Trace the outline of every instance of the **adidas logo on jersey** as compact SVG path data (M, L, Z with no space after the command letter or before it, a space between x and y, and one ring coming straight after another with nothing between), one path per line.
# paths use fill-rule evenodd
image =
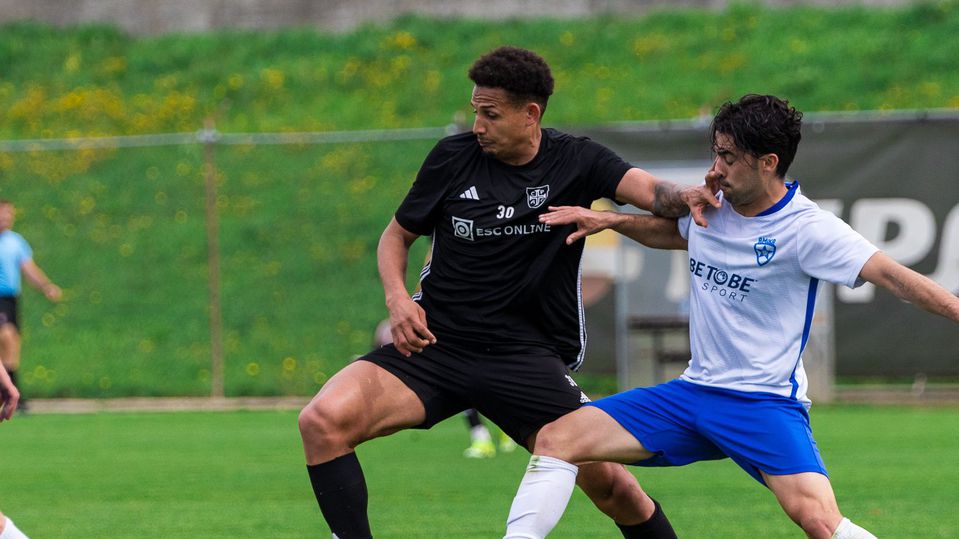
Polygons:
M480 200L475 186L471 186L468 190L459 195L459 198L465 199Z

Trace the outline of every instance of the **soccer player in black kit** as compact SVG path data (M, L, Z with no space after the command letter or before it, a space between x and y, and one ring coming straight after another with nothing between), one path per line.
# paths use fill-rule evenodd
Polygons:
M336 538L370 538L366 482L353 448L365 441L409 428L427 428L472 406L520 444L529 449L539 429L589 400L568 374L582 363L586 338L578 275L584 242L564 243L573 228L544 226L537 219L550 206L572 205L587 206L604 196L670 217L692 212L699 223L703 206L718 203L705 186L680 189L634 167L600 144L540 126L554 83L547 63L532 51L502 46L476 60L468 74L475 84L470 101L476 115L472 131L440 140L425 160L410 191L382 235L378 248L378 266L390 315L393 342L362 356L332 377L300 414L299 423L310 479L322 513ZM620 465L599 463L582 467L576 481L597 507L612 518L626 537L676 537L660 506L644 493L633 476ZM432 235L432 257L421 272L421 290L411 297L404 285L410 245L423 235Z

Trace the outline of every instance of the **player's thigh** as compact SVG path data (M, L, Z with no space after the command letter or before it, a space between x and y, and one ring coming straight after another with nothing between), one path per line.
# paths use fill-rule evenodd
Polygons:
M635 437L613 418L601 409L591 406L585 406L566 415L543 427L535 437L535 454L555 457L578 465L593 461L607 461L629 464L654 456Z
M394 375L383 368L368 361L357 360L336 373L321 389L303 412L307 415L316 414L315 419L324 423L326 428L348 433L349 437L358 442L389 434L422 423L425 416L423 404L414 392Z
M574 410L589 400L571 377L561 359L553 352L538 347L504 346L505 351L491 350L482 360L481 367L472 371L475 379L470 390L469 398L472 406L498 426L516 442L530 450L532 437L545 425Z

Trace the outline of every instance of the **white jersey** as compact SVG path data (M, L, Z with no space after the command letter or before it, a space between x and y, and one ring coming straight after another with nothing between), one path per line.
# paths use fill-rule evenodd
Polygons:
M785 198L756 217L743 217L725 202L720 209L707 208L708 228L698 227L688 216L679 220L679 232L688 240L690 280L690 329L691 361L681 378L690 382L739 391L772 393L801 401L808 407L810 403L806 395L807 381L801 358L811 327L817 287L820 280L856 288L863 283L858 276L865 263L878 249L839 218L825 211L801 194L797 182L791 182Z

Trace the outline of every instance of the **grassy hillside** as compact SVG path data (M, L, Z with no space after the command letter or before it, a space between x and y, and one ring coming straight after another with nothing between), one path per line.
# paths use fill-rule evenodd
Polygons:
M0 140L197 131L210 116L222 132L312 131L443 126L466 108L471 85L464 74L476 56L504 42L534 48L551 61L558 84L545 119L548 126L691 117L747 92L777 92L805 111L959 107L959 2L946 2L898 10L733 7L723 12L664 12L639 19L607 18L496 23L408 18L383 27L368 26L346 35L328 35L305 29L262 33L238 32L135 38L103 26L61 30L24 22L0 27ZM203 149L199 146L166 146L152 149L0 152L0 196L16 200L20 210L17 229L34 245L36 259L66 290L66 301L54 307L29 290L24 297L24 387L35 396L86 396L204 394L209 391L209 344L206 313L206 245L203 214ZM353 355L366 350L374 324L384 315L373 255L377 238L433 141L350 144L218 147L217 156L228 395L308 394Z

